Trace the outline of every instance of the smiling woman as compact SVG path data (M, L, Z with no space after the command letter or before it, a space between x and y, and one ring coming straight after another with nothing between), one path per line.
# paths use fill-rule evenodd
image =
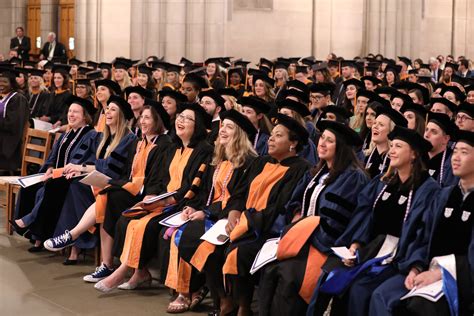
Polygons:
M27 99L21 94L16 91L16 82L15 78L18 72L10 69L0 69L0 93L3 97L0 102L0 170L5 170L11 173L17 170L21 165L21 156L22 138L28 118L29 110Z

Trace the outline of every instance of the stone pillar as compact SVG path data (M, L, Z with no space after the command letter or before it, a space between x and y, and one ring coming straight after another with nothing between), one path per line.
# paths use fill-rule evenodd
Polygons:
M212 5L206 0L195 0L191 1L188 1L186 7L186 48L182 55L193 61L202 61L208 57L206 49L209 44L209 35L207 31L210 26L209 16L210 14L208 8Z
M148 4L144 1L132 1L131 6L131 26L130 34L131 32L130 53L130 58L135 59L139 59L143 58L145 46L145 42L147 38L147 31L148 21L145 17L146 12Z
M165 56L167 60L173 62L178 61L183 54L185 54L186 46L186 9L187 1L183 0L166 0L166 15L165 19L166 27L166 37Z
M49 32L55 32L58 36L58 10L59 0L41 0L41 28L42 46L46 42L47 36ZM66 44L68 43L63 43Z
M227 53L224 48L225 38L225 29L224 27L226 14L225 9L225 4L223 0L218 1L206 1L204 8L205 13L202 17L203 25L205 26L204 31L204 48L203 52L204 56L200 59L216 56L222 56L235 53L231 51ZM199 38L192 38L191 40L197 43L199 42Z
M145 49L145 53L142 58L145 58L151 55L155 55L159 57L163 56L164 52L162 46L160 42L163 33L161 29L162 25L160 22L160 17L162 13L163 1L157 0L147 0L147 7L144 13L145 19L147 22L144 26L144 33L146 34Z

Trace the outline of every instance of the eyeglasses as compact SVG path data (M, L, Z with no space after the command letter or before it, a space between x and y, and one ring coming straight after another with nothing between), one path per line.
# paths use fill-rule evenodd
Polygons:
M470 120L474 120L474 118L471 118L465 115L457 115L456 117L456 121L465 122L463 121Z
M195 122L195 119L192 118L181 113L177 115L177 119L182 120L185 122L186 121L190 121Z
M323 96L321 96L317 95L319 96L314 95L310 95L310 99L313 100L318 101L322 99L323 98L325 97Z

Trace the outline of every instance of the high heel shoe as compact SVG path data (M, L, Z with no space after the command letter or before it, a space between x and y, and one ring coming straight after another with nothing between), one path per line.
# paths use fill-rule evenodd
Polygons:
M29 231L29 228L27 227L20 227L14 220L10 220L10 218L8 221L15 231L16 232L20 235L23 236Z
M151 275L150 277L136 283L134 283L126 282L118 286L118 289L123 290L133 290L139 288L147 288L151 287L152 281Z

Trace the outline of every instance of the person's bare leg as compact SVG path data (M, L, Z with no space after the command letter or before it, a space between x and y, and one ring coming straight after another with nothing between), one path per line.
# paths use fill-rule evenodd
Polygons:
M78 256L80 252L80 249L78 247L72 246L71 249L70 254L68 259L71 260L77 260Z
M103 225L102 223L100 227L101 248L102 260L107 266L108 267L112 267L113 265L113 261L112 250L114 239L104 230Z
M26 225L24 223L22 219L18 219L14 221L16 222L16 223L19 227L24 228L25 228Z
M76 240L81 234L85 232L96 223L95 203L93 203L86 211L79 222L74 228L70 230L70 234L71 234L73 240Z
M135 269L134 273L128 282L131 284L136 284L148 278L151 278L151 275L148 269L147 268L143 268L141 269Z

